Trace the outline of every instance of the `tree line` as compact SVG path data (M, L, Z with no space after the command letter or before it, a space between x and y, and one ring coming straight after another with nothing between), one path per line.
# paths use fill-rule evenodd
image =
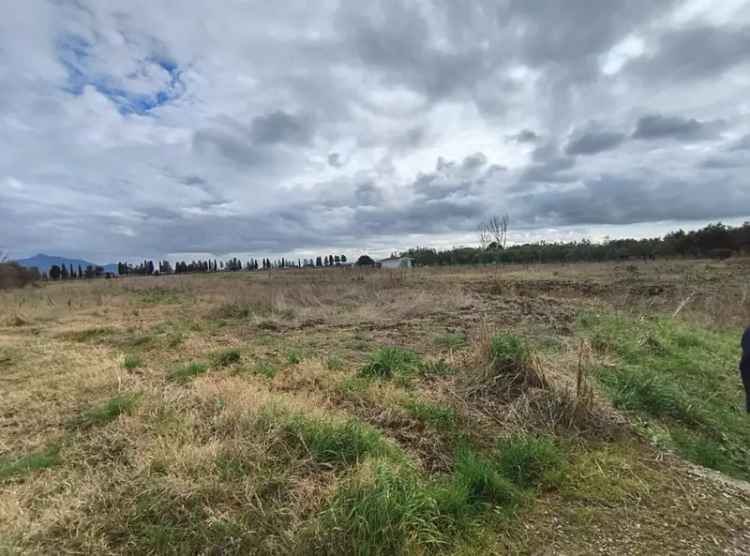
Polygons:
M278 269L343 266L348 261L346 255L328 255L323 257L309 258L299 258L295 261L284 257L273 260L269 258L256 259L251 258L244 262L235 257L228 260L209 259L205 260L181 261L173 265L167 260L156 262L147 260L135 265L122 262L117 263L118 275L186 274L191 273L252 271Z
M720 223L710 224L701 229L687 232L680 230L668 234L661 238L608 240L601 243L594 243L588 240L565 242L539 242L504 246L505 226L500 226L501 241L487 241L486 225L480 229L484 239L481 247L459 247L443 250L425 247L415 247L400 254L412 258L417 266L469 264L592 262L637 259L649 260L659 257L727 258L738 253L750 253L750 221L740 226L732 227ZM496 234L490 234L490 240Z

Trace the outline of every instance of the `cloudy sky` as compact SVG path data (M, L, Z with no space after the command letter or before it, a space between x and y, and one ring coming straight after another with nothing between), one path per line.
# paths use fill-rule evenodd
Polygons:
M566 238L604 235L658 235L677 225L694 226L710 221L740 222L750 214L750 13L749 1L558 0L310 1L25 0L5 3L0 23L0 246L16 257L39 252L85 256L100 262L122 258L197 253L307 256L314 253L383 253L417 244L443 246L477 243L477 223L487 215L509 213L514 240Z

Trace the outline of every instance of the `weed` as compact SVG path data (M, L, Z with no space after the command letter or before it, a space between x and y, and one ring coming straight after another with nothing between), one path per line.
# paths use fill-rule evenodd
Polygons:
M130 355L126 355L123 362L123 367L128 370L131 370L145 366L142 360L138 355Z
M84 411L75 422L78 426L83 427L99 426L104 425L116 419L122 414L129 414L138 402L139 395L135 394L128 394L114 397L102 403Z
M255 373L263 376L269 379L275 378L273 377L278 373L278 368L272 363L268 361L258 361L255 366L254 371Z
M417 373L421 362L419 355L412 351L397 347L384 347L370 355L368 363L360 369L360 374L364 376L368 376L380 378L392 378L395 376L403 378L407 378Z
M328 370L334 371L338 371L343 369L346 363L339 356L333 355L328 357L326 361L326 366Z
M298 351L294 350L290 350L287 354L287 362L291 365L296 365L300 364L303 360L302 355Z
M184 383L188 382L193 378L208 371L208 366L205 364L197 362L191 362L175 369L169 373L168 378L171 381L179 383Z
M0 457L0 481L4 481L8 479L36 471L47 469L56 465L61 462L59 455L59 447L53 446L40 451L13 459L6 456Z
M497 460L503 475L522 488L556 485L560 483L564 459L561 451L558 447L550 438L542 436L527 436L517 435L508 439L500 441L497 448Z
M241 354L239 350L235 349L228 349L213 354L212 358L214 363L218 367L227 367L235 364L241 361Z

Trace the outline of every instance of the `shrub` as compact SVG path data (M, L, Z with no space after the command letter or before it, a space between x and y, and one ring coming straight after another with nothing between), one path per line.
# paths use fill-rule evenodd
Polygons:
M0 289L20 288L39 280L41 276L39 272L36 268L28 269L21 266L14 262L7 262L5 263L0 263Z
M192 362L173 370L168 376L169 380L179 383L186 383L196 376L206 372L208 370L208 366L202 363Z
M420 357L415 352L397 347L384 347L370 355L368 363L359 371L361 375L382 378L391 378L395 376L408 377L418 372L421 361Z
M561 450L548 437L541 437L517 435L499 442L497 450L499 467L504 476L520 487L526 488L555 483L559 480L564 461Z

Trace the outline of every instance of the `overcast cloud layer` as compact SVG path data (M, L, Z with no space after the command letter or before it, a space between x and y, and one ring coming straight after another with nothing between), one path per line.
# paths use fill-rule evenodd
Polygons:
M0 247L19 257L41 250L99 260L198 252L268 254L375 251L436 242L460 243L473 236L479 221L487 215L508 213L519 238L541 235L564 238L571 228L583 234L599 226L639 224L641 232L662 229L655 222L744 218L750 210L750 1L549 0L254 2L27 0L4 5L0 19Z

